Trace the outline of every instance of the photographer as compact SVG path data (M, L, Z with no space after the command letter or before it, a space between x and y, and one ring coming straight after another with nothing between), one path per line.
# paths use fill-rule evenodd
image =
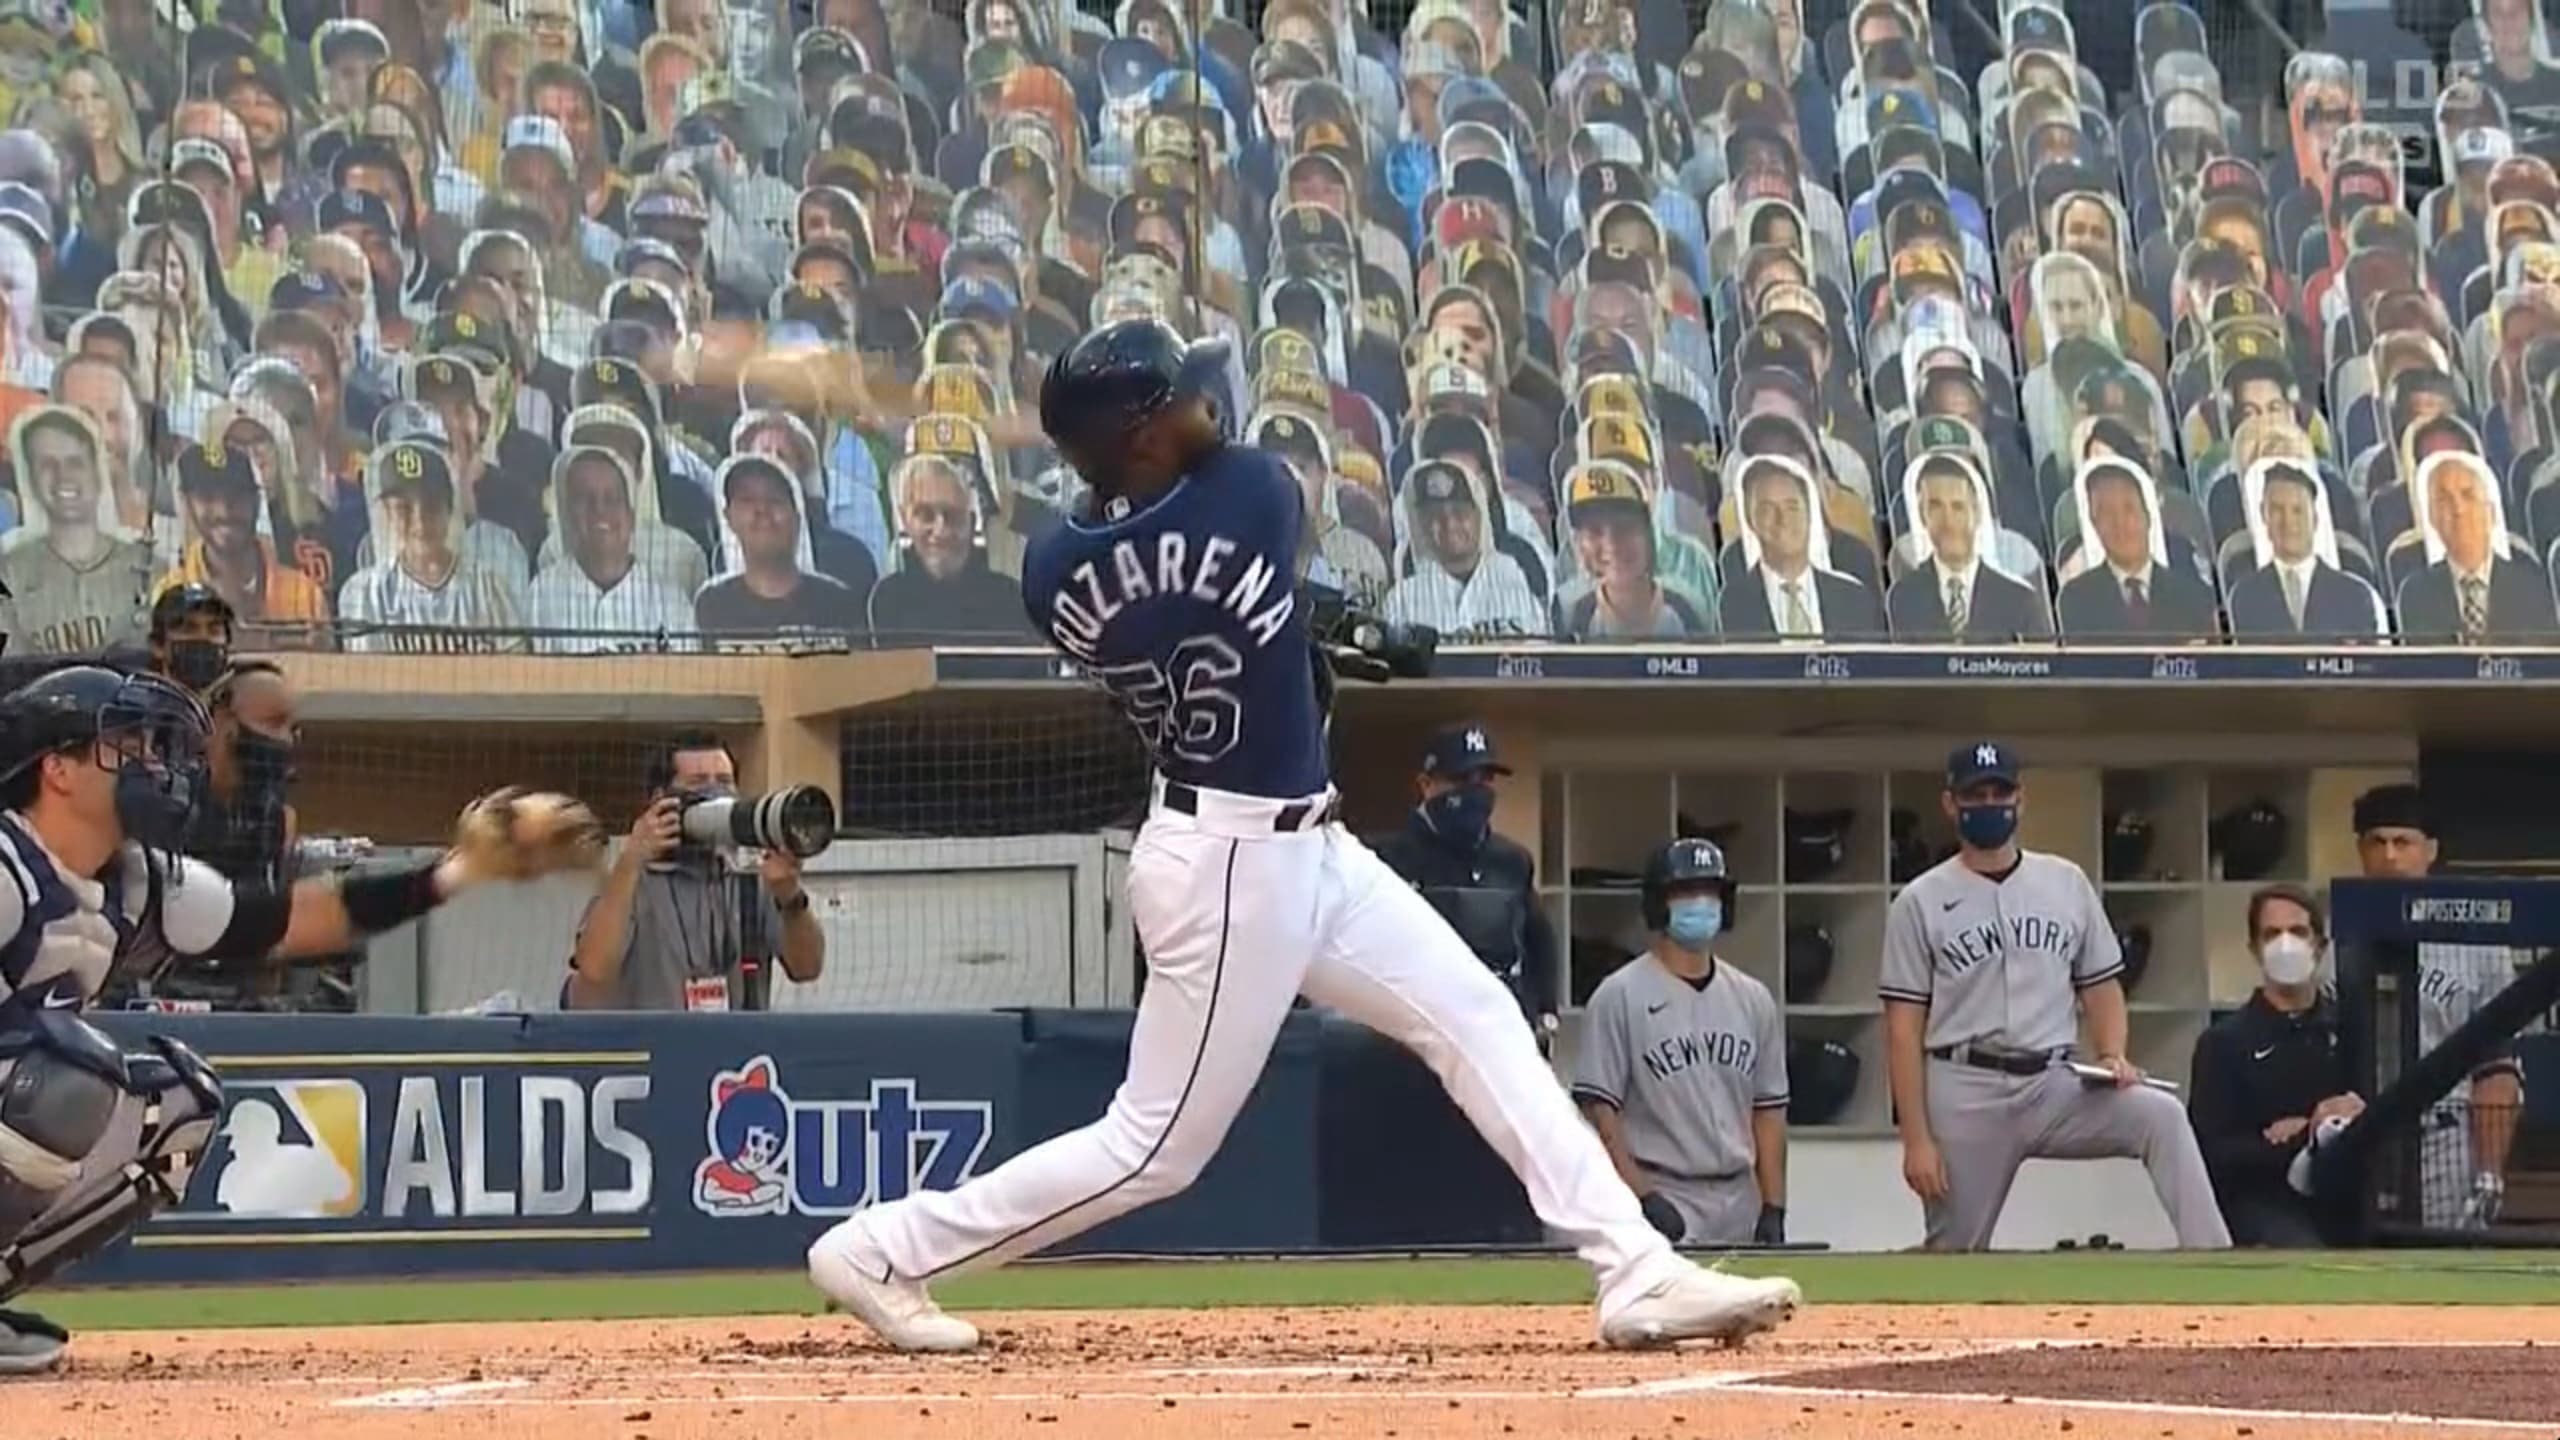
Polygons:
M799 858L778 846L764 849L759 884L740 884L725 852L687 840L681 820L687 804L736 794L734 761L723 741L707 732L689 732L672 738L652 759L647 778L651 802L638 819L580 923L563 998L563 1009L724 1010L731 1008L731 978L752 936L772 937L774 956L790 979L804 984L816 981L824 964L824 938L802 887Z

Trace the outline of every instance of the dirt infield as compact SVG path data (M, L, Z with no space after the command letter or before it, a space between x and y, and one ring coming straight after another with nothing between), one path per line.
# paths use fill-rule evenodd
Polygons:
M979 1317L994 1343L976 1357L903 1357L872 1348L844 1322L797 1320L623 1322L85 1335L58 1376L0 1383L0 1433L12 1440L451 1440L709 1440L925 1437L1412 1437L1907 1437L2133 1439L2194 1436L2340 1440L2418 1432L2560 1437L2560 1310L2511 1308L2166 1309L2139 1307L1813 1307L1783 1332L1745 1347L1628 1355L1597 1349L1588 1312L1559 1306L1022 1313Z

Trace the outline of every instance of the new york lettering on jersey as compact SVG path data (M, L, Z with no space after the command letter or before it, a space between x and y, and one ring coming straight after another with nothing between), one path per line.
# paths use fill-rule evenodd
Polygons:
M1944 938L1937 947L1941 966L1948 976L1960 976L1982 962L2016 951L2041 952L2067 963L2079 952L2079 929L2055 917L2036 914L2003 915L1966 927Z
M1035 626L1105 686L1146 743L1158 770L1168 779L1241 794L1293 799L1321 791L1327 779L1305 612L1295 594L1302 514L1295 480L1280 462L1259 450L1224 444L1155 501L1123 518L1066 522L1034 545L1024 565L1025 606Z

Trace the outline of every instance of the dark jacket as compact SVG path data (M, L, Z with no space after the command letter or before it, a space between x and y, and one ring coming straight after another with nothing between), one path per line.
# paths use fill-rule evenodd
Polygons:
M1373 851L1440 912L1476 954L1507 983L1530 1016L1561 1013L1561 976L1554 933L1535 889L1535 861L1525 848L1498 834L1488 834L1482 847L1468 853L1435 831L1416 807L1401 830L1370 841Z
M1859 581L1838 572L1816 568L1810 570L1821 612L1820 632L1827 639L1882 639L1886 632L1884 617L1875 593ZM1776 620L1771 613L1762 567L1755 565L1737 580L1725 585L1720 595L1721 628L1728 637L1769 638L1777 634Z
M2146 580L2147 616L2137 619L2112 568L2102 560L2062 586L2059 597L2059 623L2063 636L2079 639L2173 640L2211 637L2219 632L2217 609L2212 591L2192 574L2159 564L2150 565Z
M1977 568L1964 634L1952 635L1944 599L1938 588L1938 572L1934 564L1924 563L1894 581L1887 591L1887 615L1893 638L1900 640L1952 640L2001 643L2022 639L2048 639L2053 635L2051 612L2043 597L2024 584L1984 564Z
M2296 628L2274 566L2264 566L2240 578L2230 589L2228 600L2232 631L2240 637L2290 639L2307 636L2324 639L2369 638L2377 634L2377 613L2372 588L2361 579L2321 562L2313 567L2304 600L2302 625Z
M2353 1089L2338 1031L2335 1003L2324 997L2311 1010L2289 1015L2274 1009L2260 992L2238 1010L2216 1022L2196 1041L2189 1098L2190 1120L2219 1202L2229 1217L2258 1206L2320 1219L2323 1212L2290 1188L2285 1175L2308 1133L2279 1146L2268 1143L2263 1132L2277 1120L2309 1116L2318 1103ZM2249 1243L2236 1224L2235 1239Z
M2494 559L2488 570L2488 635L2495 640L2546 639L2560 633L2560 614L2555 614L2554 595L2542 567L2520 554ZM2445 642L2460 638L2460 608L2449 562L2439 561L2409 576L2397 593L2402 635L2409 640Z

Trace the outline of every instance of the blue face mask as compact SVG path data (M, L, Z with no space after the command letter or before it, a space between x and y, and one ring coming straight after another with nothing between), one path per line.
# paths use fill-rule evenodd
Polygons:
M1697 951L1722 932L1724 918L1722 901L1714 896L1691 896L1673 900L1669 903L1665 935L1684 948Z
M1956 820L1959 836L1966 845L1979 850L1997 850L2009 843L2016 833L2020 808L2015 800L1997 802L1981 802L1957 806Z
M1464 784L1424 801L1422 808L1426 820L1440 837L1467 852L1480 848L1487 839L1496 796L1490 787L1482 784Z

